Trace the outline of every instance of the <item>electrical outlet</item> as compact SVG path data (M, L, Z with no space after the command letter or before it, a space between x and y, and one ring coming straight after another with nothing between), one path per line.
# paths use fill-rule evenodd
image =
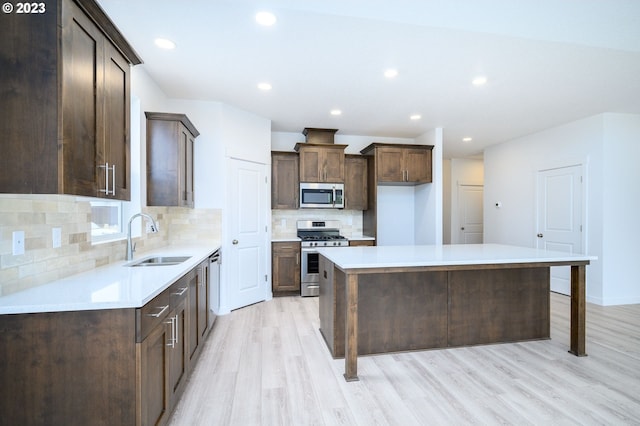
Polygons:
M52 236L53 248L57 248L61 247L62 243L62 229L58 227L54 227L53 229L52 227Z
M12 234L12 255L23 255L25 252L25 235L24 231L14 231Z

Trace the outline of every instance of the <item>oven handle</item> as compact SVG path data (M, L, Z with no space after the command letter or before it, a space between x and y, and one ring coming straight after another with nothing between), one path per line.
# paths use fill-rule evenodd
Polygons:
M333 207L335 207L336 201L336 189L335 185L333 185L332 190L333 194L332 201Z

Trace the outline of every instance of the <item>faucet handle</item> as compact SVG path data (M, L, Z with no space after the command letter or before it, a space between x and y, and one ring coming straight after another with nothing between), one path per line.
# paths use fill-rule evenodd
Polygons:
M137 242L133 242L135 243L132 243L132 252L135 252L136 250Z

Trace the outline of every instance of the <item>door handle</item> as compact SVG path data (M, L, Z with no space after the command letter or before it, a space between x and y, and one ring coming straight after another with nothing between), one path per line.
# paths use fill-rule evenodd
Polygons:
M543 234L542 233L538 233L537 236L539 238L543 238Z
M233 245L237 245L238 244L238 240L236 239L235 238L232 242Z

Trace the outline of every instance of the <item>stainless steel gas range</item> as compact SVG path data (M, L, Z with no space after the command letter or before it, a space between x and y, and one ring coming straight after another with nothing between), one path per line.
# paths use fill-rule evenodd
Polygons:
M339 231L340 221L330 220L325 221L305 220L297 221L297 235L301 240L301 296L319 296L319 255L317 251L317 247L345 247L349 245L348 241L345 237L341 236Z

